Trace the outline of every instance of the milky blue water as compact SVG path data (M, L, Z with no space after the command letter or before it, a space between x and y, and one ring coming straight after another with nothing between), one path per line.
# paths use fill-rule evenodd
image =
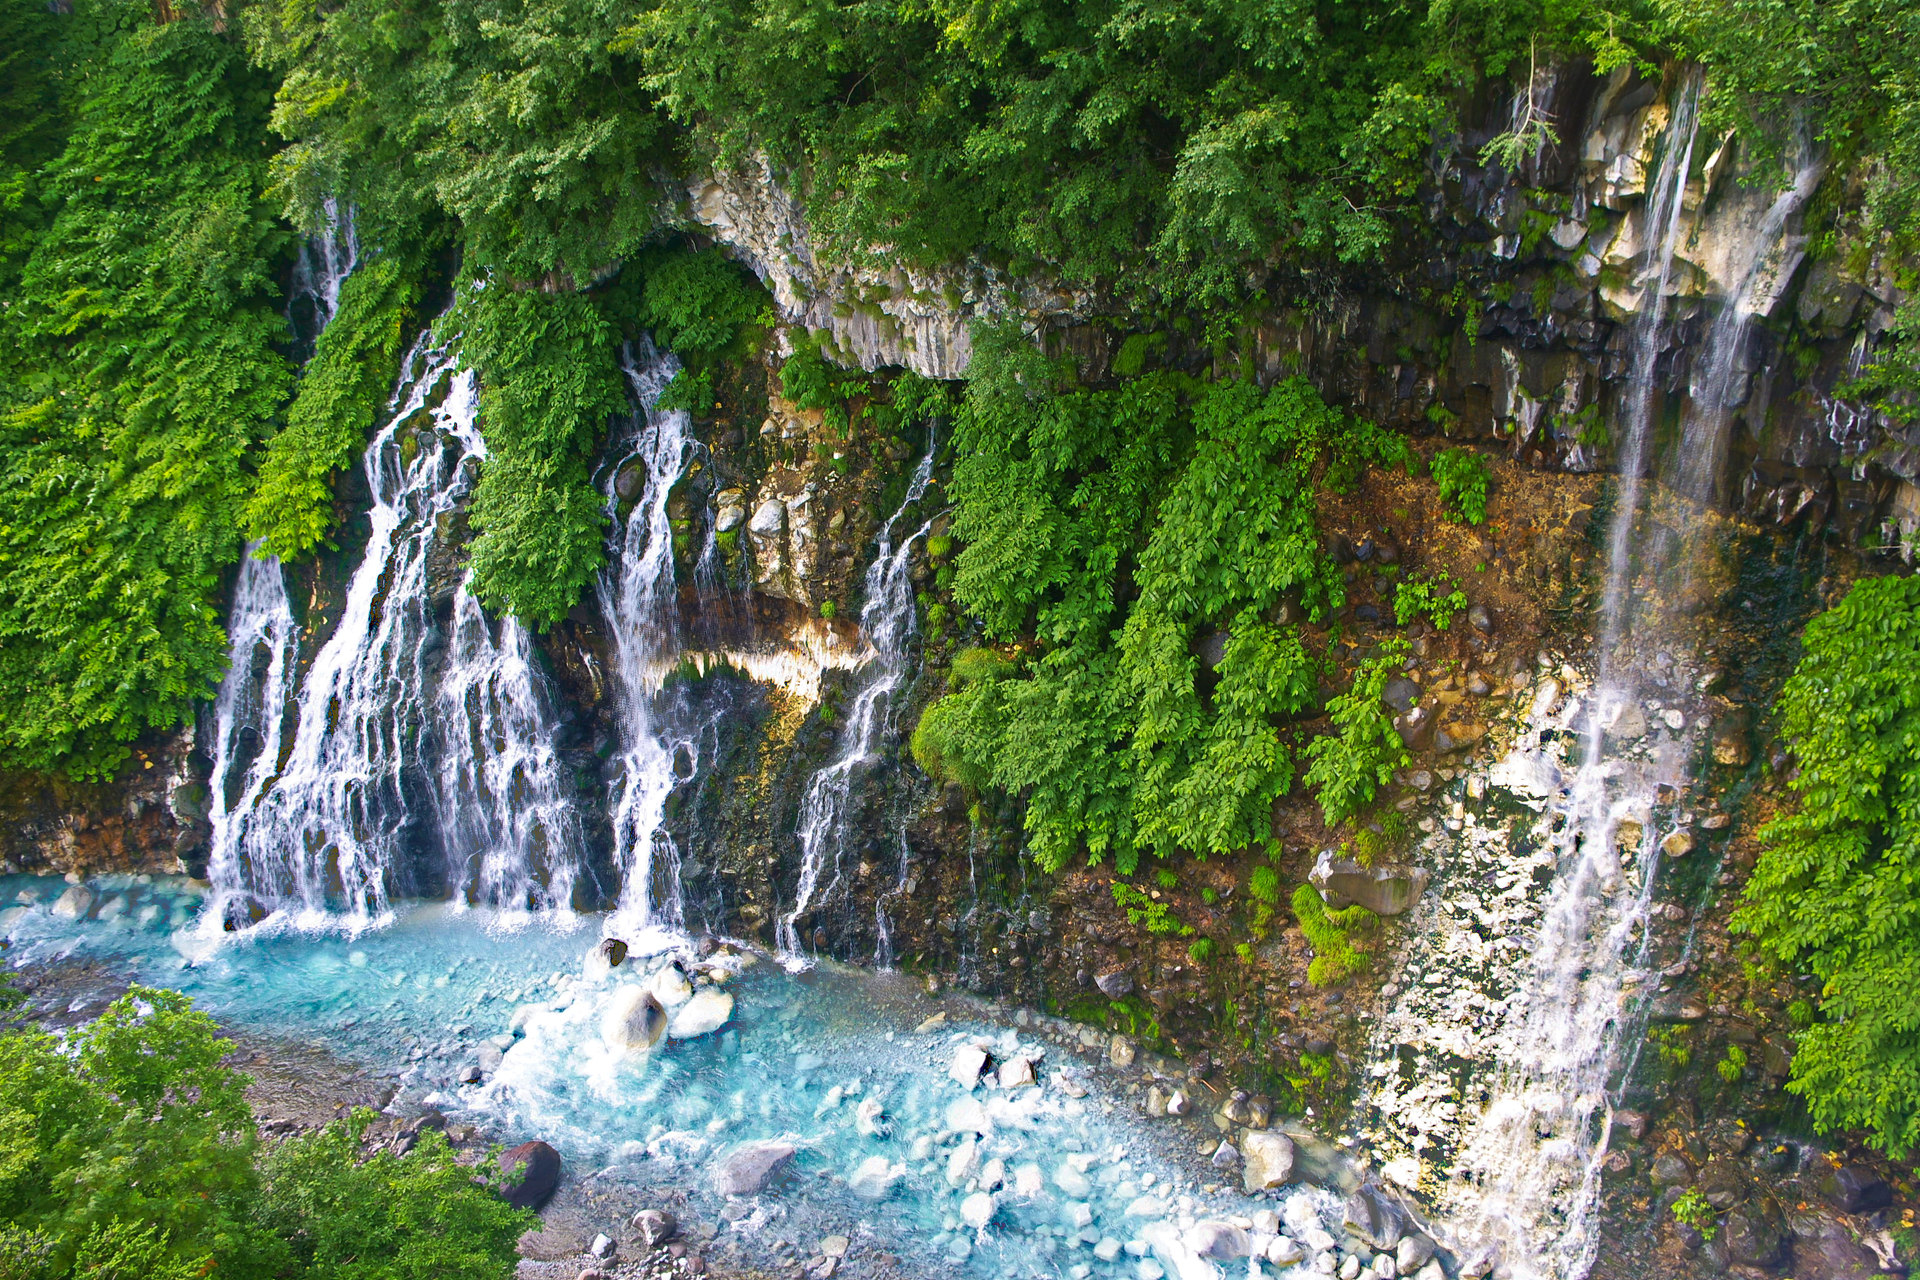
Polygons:
M1026 1030L978 1018L915 1032L934 1007L902 976L816 969L798 976L740 948L701 960L683 938L663 933L636 940L636 955L611 973L582 961L603 934L601 917L533 918L434 904L402 905L384 925L354 934L283 931L273 922L239 935L208 932L196 922L202 896L189 881L123 876L92 881L83 915L56 913L61 881L0 877L0 931L11 966L70 958L104 960L138 982L180 990L230 1026L325 1045L344 1058L400 1074L399 1107L432 1105L508 1141L539 1137L561 1149L571 1177L686 1188L711 1222L725 1202L711 1190L713 1165L739 1142L777 1139L798 1148L788 1172L759 1196L734 1201L729 1229L750 1241L844 1233L912 1260L927 1274L1084 1278L1275 1274L1260 1261L1203 1262L1180 1249L1177 1233L1197 1221L1281 1209L1302 1233L1311 1219L1338 1231L1339 1205L1329 1193L1299 1189L1284 1202L1201 1192L1200 1170L1170 1157L1167 1135L1060 1050ZM619 987L657 975L671 961L701 986L734 996L733 1018L716 1034L661 1042L649 1052L616 1051L602 1039L602 1015ZM983 1045L998 1059L1033 1055L1041 1087L964 1089L948 1072L957 1048ZM457 1083L470 1064L489 1068L484 1084Z

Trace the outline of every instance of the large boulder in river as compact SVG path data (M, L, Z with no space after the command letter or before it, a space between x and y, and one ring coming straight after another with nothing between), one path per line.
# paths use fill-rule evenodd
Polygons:
M673 1014L667 1034L673 1039L690 1039L717 1031L729 1021L734 1008L734 996L710 987L698 991Z
M94 894L83 885L73 885L66 889L53 904L51 911L54 916L66 919L80 919L85 917L94 905Z
M1291 1179L1295 1158L1294 1143L1285 1135L1268 1131L1251 1130L1243 1134L1241 1148L1244 1161L1242 1179L1246 1193L1252 1195L1264 1190L1284 1185Z
M536 1210L550 1198L557 1186L561 1171L561 1160L556 1150L545 1142L536 1140L521 1144L503 1153L498 1159L498 1169L510 1184L501 1192L507 1203L516 1208Z
M714 1168L713 1181L716 1193L727 1196L746 1196L758 1194L779 1170L789 1162L797 1149L792 1144L775 1141L754 1141L737 1146L724 1155Z
M620 986L612 995L604 1011L600 1028L603 1044L617 1052L632 1052L650 1050L667 1030L668 1022L666 1012L650 991L637 985Z
M1382 916L1396 916L1410 909L1418 900L1428 883L1429 873L1423 868L1385 864L1367 867L1350 858L1336 857L1331 848L1322 850L1308 877L1332 910L1356 904Z

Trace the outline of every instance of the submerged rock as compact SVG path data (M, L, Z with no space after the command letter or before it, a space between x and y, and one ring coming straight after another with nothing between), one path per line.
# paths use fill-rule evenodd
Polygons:
M617 990L610 999L602 1016L601 1039L607 1047L618 1052L637 1052L651 1049L667 1031L668 1021L666 1012L650 991L636 985L628 985Z
M949 1068L949 1076L964 1088L972 1089L976 1086L988 1062L988 1054L976 1045L963 1045L956 1051Z
M890 1162L883 1156L872 1156L861 1162L849 1180L849 1187L856 1195L869 1200L879 1200L885 1198L906 1175L904 1166Z
M996 1210L995 1198L989 1193L982 1191L970 1195L963 1200L960 1209L962 1219L968 1226L978 1230L984 1229L991 1220Z
M73 885L66 889L55 902L51 909L52 914L63 919L76 920L85 917L92 908L94 901L94 894L83 885ZM231 932L236 926L228 924L227 927Z
M549 1199L558 1185L562 1166L560 1156L553 1147L542 1141L535 1140L521 1144L503 1153L498 1160L498 1171L511 1179L516 1170L520 1170L517 1182L503 1190L502 1196L510 1206L522 1209L537 1209Z
M745 1196L757 1194L763 1190L776 1173L790 1161L796 1150L792 1144L776 1141L756 1141L742 1144L729 1151L716 1165L713 1174L713 1184L717 1193L726 1196Z
M672 1017L667 1034L674 1039L691 1039L717 1031L730 1020L734 1007L734 997L730 994L712 989L703 989L692 996Z

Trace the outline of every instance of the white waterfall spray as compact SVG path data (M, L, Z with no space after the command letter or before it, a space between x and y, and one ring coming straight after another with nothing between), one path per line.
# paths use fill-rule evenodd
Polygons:
M607 470L606 491L613 534L608 563L596 586L602 615L609 621L615 660L615 695L622 756L610 799L616 862L623 880L615 927L627 930L680 924L679 852L665 828L666 805L675 787L697 768L699 753L696 737L675 738L661 707L663 685L679 661L681 650L672 529L668 507L674 486L681 480L697 447L686 411L658 409L659 395L680 368L677 360L647 344L624 354L622 364L640 406L625 444L626 455ZM620 476L632 463L644 468L645 483L624 520L620 517Z
M425 789L439 818L450 888L462 896L510 907L566 907L577 875L580 848L551 742L548 702L522 628L511 619L499 623L500 640L463 587L454 593L454 636L448 645L435 626L429 570L446 521L463 503L485 449L476 425L477 383L447 348L430 348L425 337L409 356L387 419L365 452L363 466L373 500L370 537L350 582L340 616L298 691L298 726L284 765L247 811L217 878L209 927L218 927L228 904L247 896L287 912L299 926L364 925L384 916L393 893L418 887L408 855L422 820L413 799Z
M211 826L209 876L216 885L238 882L238 853L248 816L279 767L288 701L295 672L299 634L277 558L256 558L257 544L248 547L236 581L228 622L228 667L213 705L213 742L209 814Z
M927 450L917 466L901 506L882 526L876 556L865 575L860 628L872 655L856 674L853 696L845 710L835 759L812 776L800 804L797 831L801 852L801 867L793 908L776 922L776 940L779 953L791 968L806 964L797 924L817 899L829 898L841 879L841 862L849 821L848 804L857 769L876 759L880 747L894 727L894 698L909 671L909 644L917 624L910 572L910 550L928 531L930 521L896 543L896 526L926 493L938 444L930 425Z
M1665 838L1683 818L1670 807L1683 789L1698 739L1689 679L1691 641L1681 617L1725 440L1746 371L1741 365L1761 283L1790 275L1802 248L1787 232L1819 179L1809 160L1747 238L1701 352L1669 484L1659 492L1682 510L1678 535L1651 518L1649 487L1660 386L1656 365L1669 340L1675 262L1690 230L1682 211L1693 160L1700 82L1696 72L1680 84L1649 200L1642 299L1631 340L1618 502L1612 517L1593 687L1582 691L1572 671L1539 685L1527 733L1491 772L1490 783L1542 816L1526 830L1512 833L1466 818L1462 837L1433 841L1448 868L1444 890L1423 905L1401 977L1407 989L1389 1002L1373 1045L1375 1143L1389 1177L1428 1198L1439 1230L1478 1275L1490 1268L1512 1280L1580 1280L1600 1246L1595 1213L1613 1106L1623 1085L1623 1054L1650 1016L1652 900Z

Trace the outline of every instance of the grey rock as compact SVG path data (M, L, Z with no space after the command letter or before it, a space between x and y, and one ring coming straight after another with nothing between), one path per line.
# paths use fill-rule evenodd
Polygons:
M1326 900L1330 908L1337 909L1356 903L1382 916L1396 916L1407 911L1417 902L1427 886L1429 875L1425 868L1385 864L1365 868L1353 859L1336 857L1332 849L1322 850L1308 877Z
M753 1141L734 1147L716 1165L713 1171L713 1183L716 1193L726 1196L756 1195L764 1189L776 1173L790 1161L796 1150L792 1144L776 1141Z
M1893 1191L1886 1181L1870 1170L1848 1165L1835 1169L1821 1180L1819 1188L1822 1199L1843 1213L1863 1213L1890 1205Z
M1094 979L1095 986L1110 999L1120 999L1134 991L1136 984L1133 972L1129 969L1114 969L1097 974Z
M1469 623L1474 629L1484 634L1490 634L1493 629L1493 620L1491 614L1483 604L1475 604L1470 607L1467 615Z
M1693 1181L1693 1170L1683 1158L1671 1152L1667 1152L1656 1159L1651 1172L1652 1181L1658 1186L1687 1186Z
M542 1141L535 1140L522 1144L502 1153L497 1162L498 1171L513 1181L502 1193L506 1202L516 1208L536 1210L550 1198L558 1184L562 1167L560 1156L554 1148Z
M595 1236L588 1249L589 1254L597 1259L604 1261L612 1258L616 1250L616 1242L609 1236L604 1233L600 1233Z
M1285 1135L1268 1131L1253 1131L1242 1136L1243 1161L1242 1184L1248 1195L1287 1184L1292 1177L1295 1160L1295 1150L1292 1141Z
M1345 1201L1345 1225L1376 1250L1393 1250L1408 1228L1407 1216L1399 1204L1378 1187L1364 1184Z
M677 1218L669 1210L648 1209L637 1212L630 1222L648 1248L656 1247L674 1236L678 1228Z

